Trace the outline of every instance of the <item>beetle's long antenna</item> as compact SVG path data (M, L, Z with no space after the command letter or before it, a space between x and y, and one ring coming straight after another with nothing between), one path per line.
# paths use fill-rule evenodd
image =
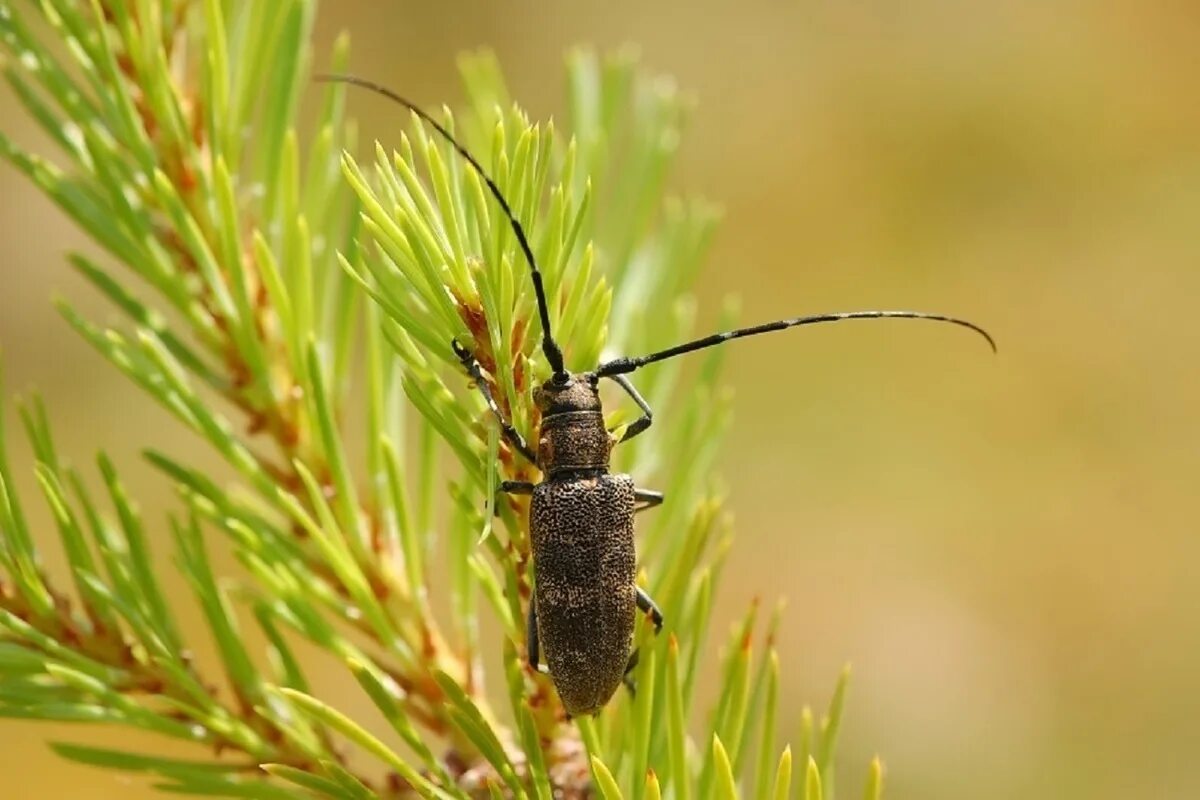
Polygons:
M457 150L483 180L510 223L520 247L530 266L543 333L542 346L543 352L556 378L566 376L562 353L552 336L548 306L542 277L524 230L498 186L478 161L445 127L415 104L397 93L377 83L351 75L320 74L313 77L316 82L337 82L349 84L374 92L402 105L432 127Z
M996 352L996 345L991 336L981 327L968 321L939 314L911 311L873 310L822 314L775 321L754 326L715 334L644 356L617 358L600 365L594 372L598 377L608 377L628 373L648 364L714 346L733 339L767 333L805 325L853 319L899 318L928 320L953 324L965 327L981 335Z

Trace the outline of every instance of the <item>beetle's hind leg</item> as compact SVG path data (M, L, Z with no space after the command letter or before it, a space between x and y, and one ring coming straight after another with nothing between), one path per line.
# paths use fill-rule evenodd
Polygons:
M649 615L655 627L655 634L660 633L664 622L664 617L657 605L641 587L636 587L636 600L637 608L645 614ZM635 648L629 658L623 675L622 682L632 697L636 697L636 685L631 676L631 672L635 669L639 661L640 654L639 649Z
M454 339L451 343L452 348L482 395L489 409L498 421L504 438L512 448L519 452L532 464L537 465L537 456L509 420L505 418L494 398L483 374L481 366L473 354Z
M636 587L636 600L637 608L645 614L649 615L655 627L655 634L660 633L663 626L664 620L663 614L657 605L653 600L641 587Z
M638 664L640 657L640 650L636 647L630 655L622 679L622 683L629 693L631 698L635 698L637 693L636 684L631 674Z
M549 674L548 668L540 664L540 649L536 605L536 600L531 595L527 615L527 664L534 670L543 674Z

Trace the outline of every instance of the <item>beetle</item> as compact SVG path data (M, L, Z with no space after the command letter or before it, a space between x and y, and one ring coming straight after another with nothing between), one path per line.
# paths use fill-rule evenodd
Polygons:
M665 621L654 600L636 584L635 513L662 503L664 494L638 487L631 476L609 472L612 447L644 433L652 425L653 411L626 376L641 367L744 337L813 324L858 319L896 318L929 320L961 326L980 334L995 352L995 342L985 329L964 319L928 312L875 310L819 314L774 321L714 334L642 356L614 358L585 373L567 371L560 347L553 338L543 280L525 232L500 189L479 162L446 128L408 99L374 82L348 75L322 75L317 80L348 83L380 94L406 107L438 132L476 171L507 218L530 270L542 332L541 348L552 375L535 390L535 401L542 415L536 447L531 447L500 410L477 358L455 339L451 347L496 420L507 443L543 473L540 483L503 481L498 488L508 494L531 496L529 516L534 583L527 614L527 665L549 674L570 717L597 713L606 705L636 663L637 653L631 651L637 611L649 616L658 632ZM601 379L613 380L632 400L642 413L619 437L606 427L599 391Z

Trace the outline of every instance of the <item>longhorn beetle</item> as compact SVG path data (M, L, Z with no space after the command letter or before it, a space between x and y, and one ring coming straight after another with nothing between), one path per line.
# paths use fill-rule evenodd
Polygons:
M507 218L530 269L542 331L541 348L552 373L533 395L542 415L535 451L500 411L475 356L455 339L450 347L482 395L509 445L541 470L544 478L540 483L502 481L500 488L504 493L532 496L529 521L536 588L527 613L527 655L530 668L549 672L569 716L600 712L637 661L631 649L637 609L651 617L657 633L663 625L663 616L651 597L636 584L634 514L663 502L663 493L636 487L631 476L608 472L611 448L648 430L654 417L650 407L626 376L643 366L740 338L799 326L852 319L892 318L923 319L963 326L983 336L995 352L995 342L985 330L970 321L926 312L877 310L819 314L775 321L715 334L642 356L611 359L584 373L570 373L565 367L562 352L553 337L543 280L526 235L499 188L476 159L445 127L410 101L383 86L354 76L322 75L316 80L348 83L380 94L406 107L438 132L476 171ZM598 388L601 378L610 379L626 392L642 413L619 438L606 428ZM544 651L548 671L539 663Z

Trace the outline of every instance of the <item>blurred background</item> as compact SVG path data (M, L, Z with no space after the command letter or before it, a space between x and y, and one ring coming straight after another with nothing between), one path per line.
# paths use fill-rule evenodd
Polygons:
M739 533L720 598L722 627L756 595L790 601L781 641L790 736L805 702L823 709L842 663L855 665L841 754L843 794L856 795L871 754L884 756L891 799L1200 797L1200 524L1199 330L1192 310L1200 291L1200 101L1200 5L1176 0L832 2L828 0L496 4L341 1L321 9L319 54L342 28L352 32L354 70L400 87L427 104L461 100L454 55L484 45L496 49L515 95L538 117L563 112L562 55L571 44L639 45L647 67L671 75L699 99L672 185L722 204L726 214L699 293L709 321L727 293L739 295L746 322L810 312L875 307L913 307L957 313L987 325L1001 345L996 358L980 342L953 330L905 323L832 326L736 344L726 360L737 409L723 471ZM0 339L9 391L39 390L47 397L64 452L80 463L104 446L123 468L151 521L173 504L170 490L136 455L148 443L177 450L197 445L67 330L48 302L58 292L105 319L112 315L63 265L64 251L86 245L47 202L8 167L0 169ZM79 737L79 730L0 723L0 773L28 781L29 796L149 797L141 783L57 761L44 740ZM354 102L368 137L388 135L399 118L383 103ZM27 144L37 140L8 92L0 95L4 127Z

